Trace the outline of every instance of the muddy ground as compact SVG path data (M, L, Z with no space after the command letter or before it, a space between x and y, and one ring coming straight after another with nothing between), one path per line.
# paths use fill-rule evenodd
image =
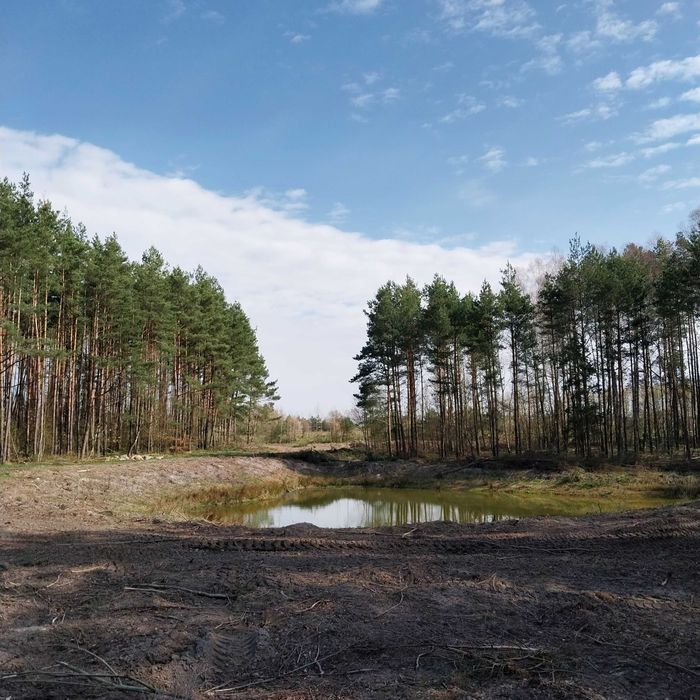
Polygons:
M333 469L294 460L243 457L163 460L26 469L0 479L0 696L4 698L228 698L699 698L700 690L700 503L623 514L574 518L536 518L473 526L444 523L372 530L324 530L303 524L273 531L219 526L201 522L174 522L142 514L143 501L164 490L220 481L288 480ZM417 474L444 474L449 467L420 465ZM378 468L342 465L336 471L351 475Z

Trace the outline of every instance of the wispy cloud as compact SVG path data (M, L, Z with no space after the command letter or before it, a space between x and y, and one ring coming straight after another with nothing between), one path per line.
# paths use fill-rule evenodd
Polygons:
M615 154L591 160L586 163L586 167L595 169L606 168L615 168L623 166L634 160L635 155L627 152L621 152Z
M578 122L587 121L607 120L618 115L618 111L615 105L605 102L599 104L576 111L568 113L557 118L560 121L565 124L573 124Z
M439 18L451 31L478 31L501 37L531 37L538 31L540 27L535 18L536 14L530 5L523 0L438 0L439 12Z
M384 0L334 0L327 8L328 11L344 14L357 15L368 15L373 13L380 8Z
M558 48L561 44L562 38L562 34L555 34L545 36L537 40L535 45L538 50L540 55L523 64L521 71L527 71L534 68L540 69L549 75L558 75L563 69L563 62L558 52Z
M392 86L381 89L377 83L382 80L382 74L376 71L364 73L361 80L346 83L341 86L342 90L350 94L350 103L356 109L365 110L376 104L390 104L400 99L401 95L401 91L398 87Z
M602 48L603 44L591 31L585 30L574 32L565 42L565 44L568 50L580 57L585 57L598 51Z
M440 117L438 121L443 124L451 124L465 119L470 116L477 114L485 110L487 106L470 95L461 94L457 99L458 107Z
M651 158L677 149L681 147L681 144L677 142L668 142L657 146L647 147L640 150L640 154L645 158Z
M684 101L688 101L700 103L700 87L698 87L687 91L681 95L680 99Z
M373 93L361 93L350 98L352 105L357 108L362 109L369 107L372 102L374 101L375 97Z
M507 95L497 98L496 102L497 106L512 109L518 108L524 104L524 100L520 98L508 95Z
M393 87L389 87L382 91L381 94L382 101L385 103L390 103L400 99L401 95L400 89Z
M308 192L303 188L295 188L289 189L283 192L273 192L261 186L249 189L245 193L246 196L259 202L265 206L275 210L295 214L307 210L309 206L307 200Z
M614 71L593 81L593 86L597 91L606 92L619 90L622 86L622 82L618 73Z
M638 40L649 41L655 37L658 29L657 23L653 20L644 20L637 23L619 16L614 10L615 6L614 0L598 0L596 4L597 19L596 24L596 33L600 36L621 43L627 43Z
M687 211L689 207L686 202L673 202L662 206L662 213L672 213L680 211Z
M638 90L646 88L663 81L690 81L700 77L700 55L696 55L677 60L663 60L654 62L646 66L641 66L632 70L624 82L620 80L617 89L624 87L631 90ZM606 78L599 78L597 82Z
M637 179L643 184L650 185L654 183L663 175L667 173L672 169L668 164L660 164L641 172Z
M162 18L162 21L166 23L170 23L180 19L185 14L187 7L184 0L167 0L165 13Z
M696 131L700 131L700 113L694 114L683 114L664 119L657 120L651 123L645 131L635 137L638 142L641 143L671 139L678 135Z
M670 17L674 19L679 19L682 15L680 2L677 2L664 2L658 9L656 14L662 17Z
M700 189L700 177L689 177L691 178L680 179L667 182L662 185L661 189L666 190L675 190L692 188L696 189Z
M481 156L478 159L486 169L495 174L503 170L507 166L507 162L505 158L505 152L503 148L499 147L493 147L489 149Z
M671 98L665 96L657 99L648 104L645 108L647 110L656 110L663 109L669 106L672 102Z
M335 202L333 206L326 216L327 221L333 224L340 224L344 223L351 211L341 202Z
M288 38L291 43L297 45L301 44L311 39L310 35L306 34L291 32L285 32L284 36Z

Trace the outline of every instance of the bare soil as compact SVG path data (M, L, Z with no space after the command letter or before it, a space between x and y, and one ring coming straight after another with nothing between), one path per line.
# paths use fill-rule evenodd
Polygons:
M116 698L135 697L222 698L700 698L700 502L654 510L577 518L536 518L473 526L442 523L400 528L326 530L303 524L281 529L256 530L143 516L142 504L166 490L220 482L289 481L308 475L373 474L378 465L330 467L286 458L179 459L24 469L0 479L0 698ZM444 474L446 466L401 466L395 473Z

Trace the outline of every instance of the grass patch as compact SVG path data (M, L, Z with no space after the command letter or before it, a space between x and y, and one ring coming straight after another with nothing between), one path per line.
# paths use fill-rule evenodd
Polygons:
M289 493L305 489L337 485L337 480L299 475L294 475L276 479L270 479L262 481L247 480L241 483L225 483L203 484L185 488L180 487L171 491L164 492L149 501L146 509L151 513L168 517L181 518L194 517L207 519L207 514L219 507L229 504L253 502L261 502L274 499Z

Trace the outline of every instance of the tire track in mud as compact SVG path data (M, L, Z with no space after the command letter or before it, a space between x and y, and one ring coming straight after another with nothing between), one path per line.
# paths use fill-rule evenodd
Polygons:
M505 549L516 550L565 550L573 544L605 544L681 538L694 539L700 535L700 523L692 522L680 524L603 532L579 532L552 535L527 533L521 536L498 536L498 533L467 537L418 537L406 538L401 536L373 539L369 536L351 539L318 537L247 537L182 539L181 543L190 548L219 551L291 552L325 551L339 553L352 551L412 553L423 554L428 551L450 554L465 554Z

